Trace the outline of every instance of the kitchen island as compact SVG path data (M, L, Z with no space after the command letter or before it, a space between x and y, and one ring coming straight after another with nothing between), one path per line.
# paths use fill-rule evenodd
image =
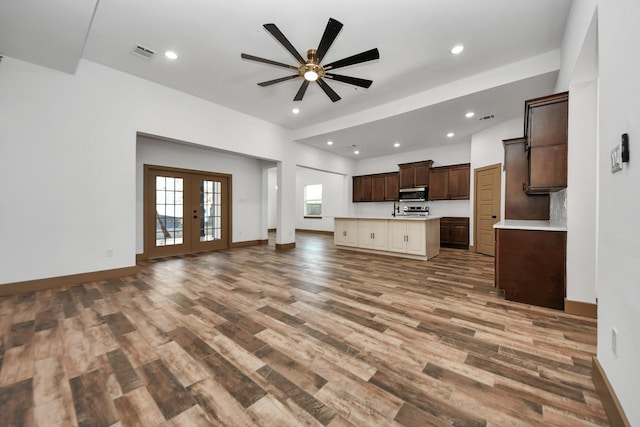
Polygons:
M421 260L427 260L438 255L440 246L440 218L429 216L407 216L399 215L395 217L334 217L334 243L338 248L351 250L389 255Z

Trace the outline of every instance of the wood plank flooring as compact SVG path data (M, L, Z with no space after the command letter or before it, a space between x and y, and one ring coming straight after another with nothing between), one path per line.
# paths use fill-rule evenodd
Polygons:
M0 425L43 426L399 426L591 426L609 425L591 379L591 359L596 349L596 321L549 310L505 301L493 288L493 258L453 249L445 249L431 261L417 261L334 249L330 235L298 234L296 249L276 252L273 245L247 247L194 256L176 257L144 262L137 276L0 298Z

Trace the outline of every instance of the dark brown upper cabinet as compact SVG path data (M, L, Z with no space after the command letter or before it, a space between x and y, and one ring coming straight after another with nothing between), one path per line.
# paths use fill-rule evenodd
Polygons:
M423 187L429 187L429 171L433 162L430 160L418 162L399 164L399 183L400 189Z
M526 138L515 138L503 141L505 156L504 160L505 170L505 219L522 220L548 220L550 199L548 194L527 194L526 189L527 173L528 167L527 163Z
M353 193L352 198L353 202L358 202L371 201L372 191L372 178L370 174L365 176L353 176Z
M549 96L525 101L525 128L526 148L528 155L527 193L532 194L542 194L557 191L567 187L567 164L568 124L568 104L569 96L567 91Z
M429 200L465 200L470 198L470 163L437 167L430 168L429 176Z
M385 173L359 176L353 176L353 202L369 202L390 201L397 200L398 196L398 172Z

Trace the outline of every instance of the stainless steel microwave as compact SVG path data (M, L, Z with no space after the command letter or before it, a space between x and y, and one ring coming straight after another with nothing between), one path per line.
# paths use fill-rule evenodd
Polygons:
M399 201L403 201L408 202L408 201L415 202L422 202L427 201L428 191L428 187L419 187L421 188L399 189Z

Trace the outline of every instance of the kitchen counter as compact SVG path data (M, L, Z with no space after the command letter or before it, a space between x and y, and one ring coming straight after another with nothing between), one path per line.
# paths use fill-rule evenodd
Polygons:
M507 219L500 221L492 226L496 229L514 229L525 230L548 231L567 231L566 225L558 224L553 224L549 221L539 220L511 220Z

